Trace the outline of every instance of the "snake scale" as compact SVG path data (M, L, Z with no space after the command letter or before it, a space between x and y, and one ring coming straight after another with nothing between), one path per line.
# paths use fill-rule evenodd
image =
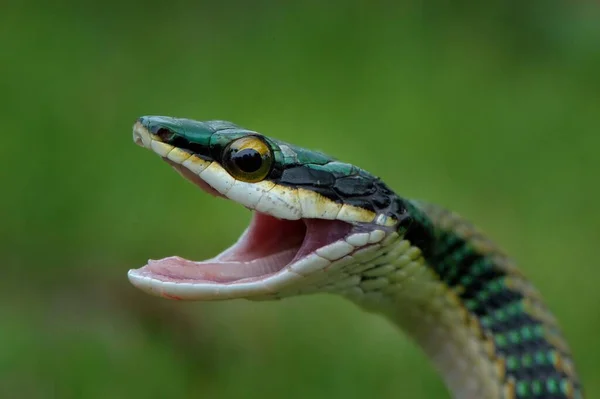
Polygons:
M429 203L401 198L377 177L356 166L339 161L322 153L301 148L224 121L198 121L160 116L146 116L138 119L133 128L134 141L158 155L184 177L207 193L233 201L251 210L253 217L248 228L234 245L214 258L199 262L174 256L150 261L143 267L128 271L131 283L147 293L175 300L218 300L240 298L259 300L276 299L311 293L331 293L343 296L366 310L384 315L406 332L425 352L442 377L453 397L471 399L584 398L570 351L556 320L543 302L542 297L516 266L495 244L459 215Z

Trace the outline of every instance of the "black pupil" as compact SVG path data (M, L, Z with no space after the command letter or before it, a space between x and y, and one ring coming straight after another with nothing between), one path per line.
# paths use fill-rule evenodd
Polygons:
M253 149L244 149L237 152L232 155L232 160L237 166L241 170L248 173L257 172L255 171L259 170L262 164L262 158L259 152Z

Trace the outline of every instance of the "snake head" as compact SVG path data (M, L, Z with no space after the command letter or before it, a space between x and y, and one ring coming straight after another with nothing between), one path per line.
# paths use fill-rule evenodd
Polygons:
M156 153L184 177L208 193L231 200L253 211L253 217L248 228L231 248L211 259L199 262L173 257L148 262L143 268L129 271L129 279L137 287L149 293L169 298L196 300L239 298L276 297L285 296L286 289L299 291L307 285L307 278L328 270L342 270L341 261L351 265L357 252L376 247L385 239L396 239L402 235L411 221L406 204L379 179L358 167L338 161L319 152L307 150L266 136L225 121L199 121L159 116L146 116L138 119L133 128L134 142Z

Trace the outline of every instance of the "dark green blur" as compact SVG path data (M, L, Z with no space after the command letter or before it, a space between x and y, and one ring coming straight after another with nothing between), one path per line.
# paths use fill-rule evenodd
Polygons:
M151 259L175 254L194 259L208 258L231 244L248 224L248 210L206 195L182 179L154 155L134 145L130 129L139 115L171 115L201 120L224 119L298 145L319 150L379 175L402 196L425 199L458 211L483 228L513 256L541 290L565 329L589 398L600 397L600 347L595 337L600 327L600 254L597 241L600 228L600 7L593 1L493 1L321 2L199 2L175 0L168 2L62 2L24 1L3 3L0 12L0 101L1 131L0 253L3 259L0 283L0 397L5 398L412 398L443 398L446 394L441 381L418 349L380 317L367 314L338 298L321 295L275 302L177 303L149 297L127 284L126 271Z

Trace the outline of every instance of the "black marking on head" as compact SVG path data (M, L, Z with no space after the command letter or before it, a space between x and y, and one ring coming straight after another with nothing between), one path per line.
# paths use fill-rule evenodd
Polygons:
M164 143L168 144L192 154L204 160L211 160L213 159L210 153L210 149L206 146L190 141L181 135L165 127L155 127L152 133L156 134Z
M404 202L379 179L365 171L352 165L345 164L335 161L323 164L302 164L296 163L282 164L277 162L273 172L268 178L277 184L309 190L319 194L337 203L346 204L362 208L373 212L378 215L382 214L397 220L404 220L405 224L401 227L405 227L408 221ZM282 167L280 177L275 176L277 166Z
M316 169L305 166L295 166L284 169L281 177L280 184L299 187L305 187L307 188L314 187L331 188L335 183L335 178L333 174L327 171L320 169Z
M362 196L360 197L370 196L376 193L377 189L374 185L373 181L357 175L352 176L344 176L336 179L332 188L338 193L346 197Z

